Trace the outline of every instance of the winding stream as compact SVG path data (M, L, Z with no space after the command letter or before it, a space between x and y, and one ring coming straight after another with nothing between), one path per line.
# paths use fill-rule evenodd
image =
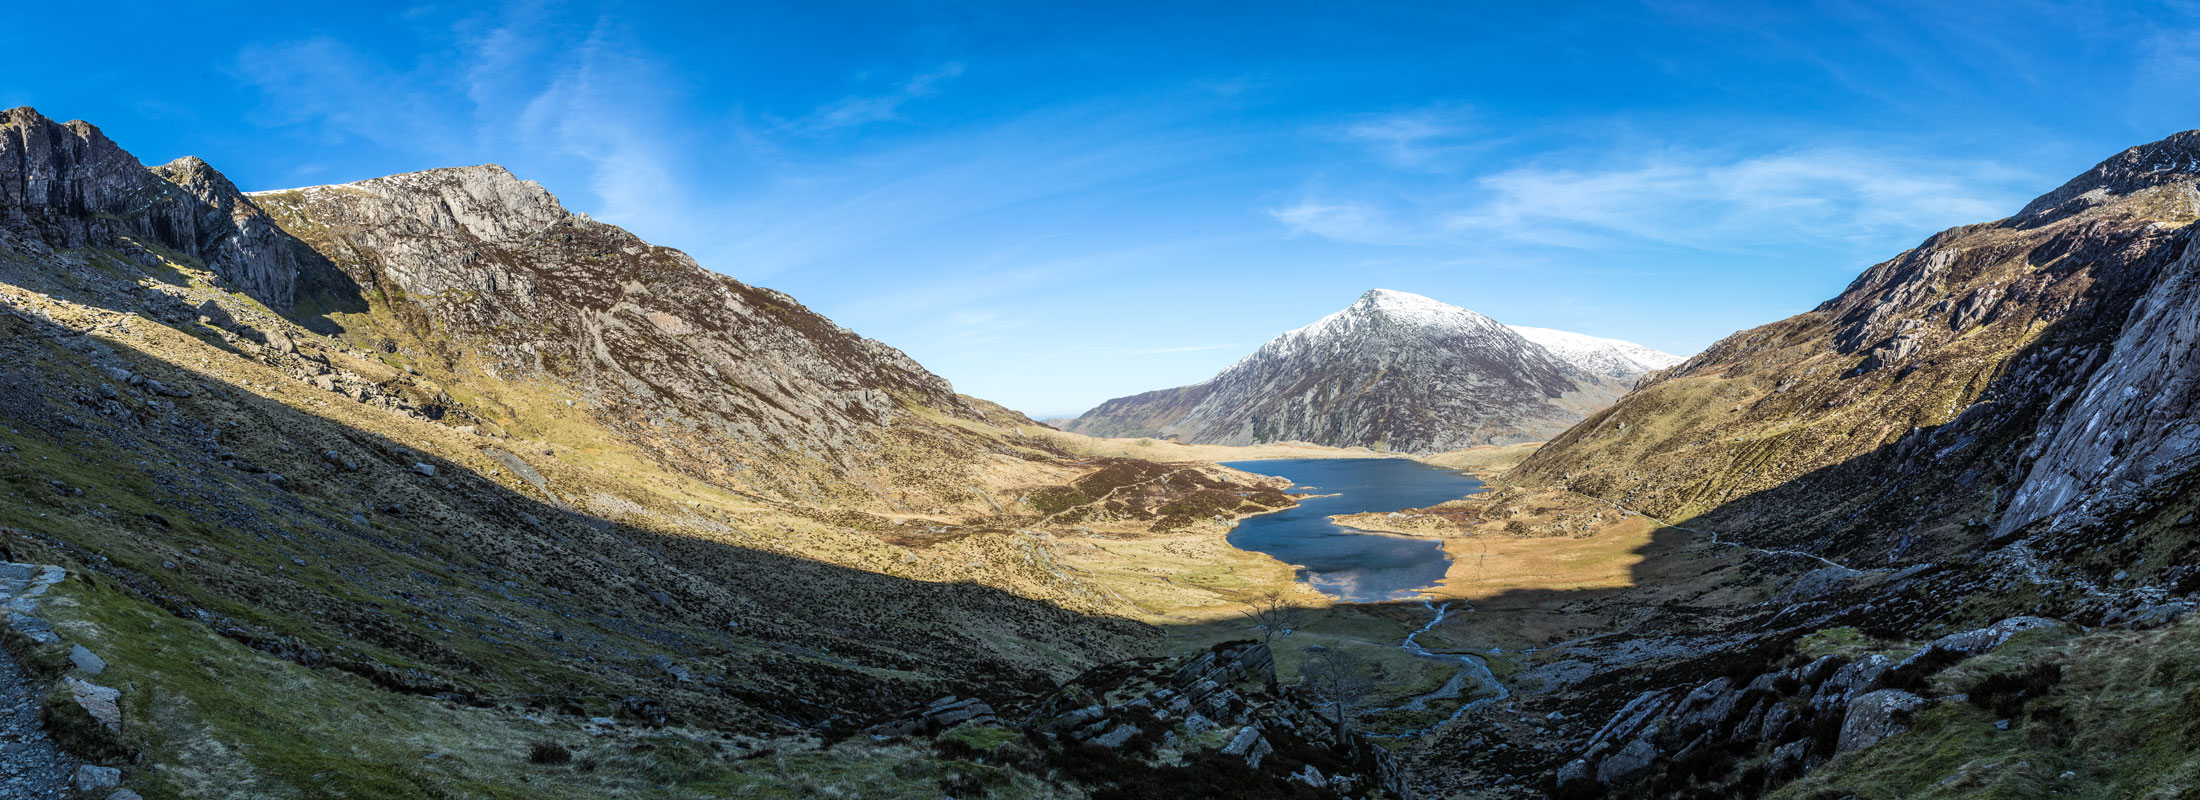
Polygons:
M1483 483L1471 477L1403 459L1295 459L1229 463L1237 469L1291 479L1295 491L1324 493L1284 512L1245 519L1227 538L1232 546L1269 555L1298 567L1301 581L1344 602L1366 603L1417 599L1433 616L1429 622L1406 636L1399 647L1409 655L1455 665L1458 671L1439 688L1384 710L1424 711L1430 703L1464 697L1471 681L1486 695L1464 703L1444 719L1419 730L1373 735L1385 738L1414 738L1447 724L1474 709L1510 698L1510 692L1479 655L1430 652L1416 638L1436 628L1459 606L1469 614L1475 609L1462 599L1436 605L1423 594L1441 580L1451 563L1439 540L1372 532L1337 525L1326 519L1331 515L1421 508L1483 491Z

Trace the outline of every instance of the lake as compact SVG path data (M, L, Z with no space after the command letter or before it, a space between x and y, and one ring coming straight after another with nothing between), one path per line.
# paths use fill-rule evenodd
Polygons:
M1438 540L1363 531L1330 523L1326 516L1365 512L1388 512L1430 506L1483 490L1482 481L1406 459L1279 459L1227 463L1237 469L1289 479L1298 485L1291 491L1335 495L1309 499L1286 511L1243 519L1226 539L1240 549L1263 553L1299 567L1299 579L1344 602L1377 602L1412 599L1441 580L1451 562Z

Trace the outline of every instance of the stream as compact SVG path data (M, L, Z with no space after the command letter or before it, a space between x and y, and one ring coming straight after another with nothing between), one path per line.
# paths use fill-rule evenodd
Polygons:
M1299 580L1348 604L1416 600L1434 616L1427 624L1407 635L1399 647L1409 655L1455 665L1458 671L1437 689L1383 710L1425 710L1431 703L1465 696L1472 681L1486 695L1464 703L1446 718L1419 730L1375 735L1384 738L1412 738L1452 722L1473 709L1510 698L1510 692L1479 655L1430 652L1416 640L1445 621L1456 605L1469 614L1474 607L1462 599L1436 605L1423 594L1441 580L1451 563L1439 540L1366 531L1333 524L1327 516L1366 512L1382 513L1430 506L1484 490L1479 479L1403 459L1286 459L1228 463L1234 468L1293 480L1293 491L1321 493L1286 511L1244 519L1227 539L1240 549L1264 553L1297 567Z

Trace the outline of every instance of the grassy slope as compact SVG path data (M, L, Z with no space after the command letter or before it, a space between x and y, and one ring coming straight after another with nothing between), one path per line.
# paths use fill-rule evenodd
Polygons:
M2041 797L2174 799L2194 797L2200 782L2200 619L2153 631L2100 630L2078 634L2021 637L1992 654L1968 661L1935 678L1939 688L1951 692L1972 690L1980 679L1994 674L2022 674L2041 664L2060 665L2061 680L2041 696L2029 698L2010 717L1965 702L1943 702L1919 714L1909 730L1873 748L1844 756L1774 794L1779 798L2026 798ZM2011 721L2005 732L1994 727L1999 718Z

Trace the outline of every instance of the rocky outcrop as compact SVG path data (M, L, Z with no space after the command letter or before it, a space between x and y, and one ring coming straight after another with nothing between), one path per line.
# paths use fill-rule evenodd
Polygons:
M1615 395L1621 384L1589 372L1483 315L1416 295L1374 289L1346 309L1278 337L1205 383L1110 400L1068 423L1065 429L1090 435L1174 437L1188 442L1238 445L1282 441L1303 441L1339 447L1365 446L1404 452L1434 452L1476 445L1537 441L1556 434Z
M2007 534L2043 520L2060 520L2065 526L2097 522L2104 512L2131 506L2153 488L2200 467L2200 250L2188 246L2183 257L2165 269L2142 298L2086 382L2065 389L2068 398L2038 425L2033 443L2024 454L2032 465L1996 524L1997 533Z
M1991 625L1938 638L1899 662L1877 653L1855 658L1825 656L1757 676L1745 682L1722 676L1700 684L1676 698L1671 690L1650 689L1624 705L1587 742L1579 756L1557 772L1557 787L1566 796L1588 796L1625 789L1662 774L1700 772L1701 763L1757 760L1756 772L1726 776L1762 789L1814 769L1838 755L1868 748L1904 731L1911 714L1943 699L1917 694L1930 676L1967 658L1991 652L2019 633L2057 628L2061 623L2036 617L2013 617Z
M233 287L278 310L290 310L300 278L309 271L313 255L279 228L226 178L193 156L149 170L90 124L80 121L57 123L26 107L0 112L0 224L21 231L54 248L112 247L131 237L197 259Z
M971 698L945 697L920 710L866 728L873 737L938 736L966 726L1011 726L1054 750L1054 758L1102 758L1110 761L1109 778L1168 785L1174 770L1214 770L1215 758L1250 779L1279 787L1294 782L1325 797L1409 797L1401 766L1388 750L1349 730L1340 730L1288 690L1270 691L1274 658L1265 644L1234 641L1182 659L1146 658L1098 667L1029 704L1030 712L1012 723L999 718L990 704Z

